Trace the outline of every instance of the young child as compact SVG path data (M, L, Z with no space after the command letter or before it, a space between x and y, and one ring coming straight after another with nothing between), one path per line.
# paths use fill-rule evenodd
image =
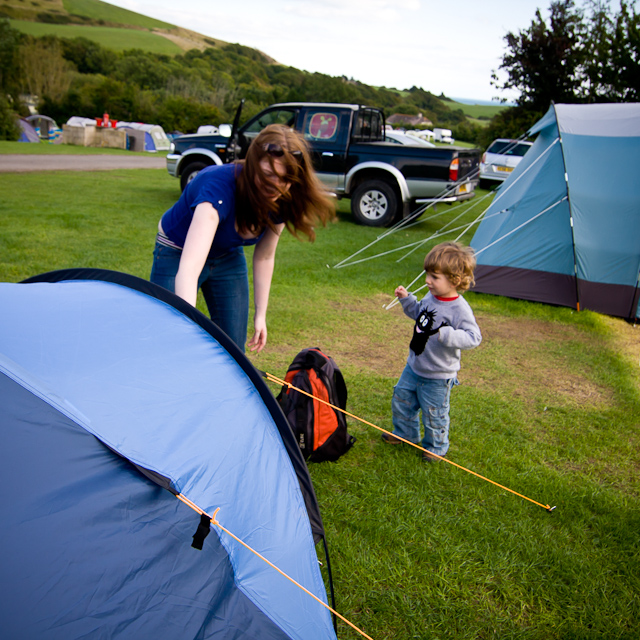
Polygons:
M429 293L420 301L400 285L395 291L406 315L416 321L406 366L394 390L392 401L393 435L383 434L382 439L389 444L399 444L402 438L416 444L420 444L420 430L419 413L421 409L424 434L421 445L424 449L441 457L446 455L449 447L449 399L452 386L458 384L456 375L460 368L461 350L472 349L480 344L482 337L471 308L460 294L474 284L473 273L476 263L472 249L453 242L444 242L433 248L426 256L424 266ZM426 463L439 459L425 452L422 458Z

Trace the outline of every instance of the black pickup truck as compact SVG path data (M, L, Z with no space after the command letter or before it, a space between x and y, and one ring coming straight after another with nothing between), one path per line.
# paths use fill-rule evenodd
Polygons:
M446 147L404 146L385 141L385 124L383 112L376 108L347 104L323 103L284 103L272 105L238 128L242 104L238 110L233 127L223 135L201 134L184 135L174 139L166 161L169 174L180 178L182 189L205 166L230 162L245 155L250 143L265 126L275 123L284 124L301 132L309 144L317 173L328 189L338 197L350 197L352 214L360 224L371 226L388 226L400 217L409 215L415 206L428 202L454 202L472 197L477 185L481 151L477 149Z

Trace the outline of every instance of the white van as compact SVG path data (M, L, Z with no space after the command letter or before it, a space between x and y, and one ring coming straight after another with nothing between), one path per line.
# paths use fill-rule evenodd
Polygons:
M453 144L454 140L452 136L452 131L448 129L440 128L434 128L433 131L434 136L434 140L437 142Z

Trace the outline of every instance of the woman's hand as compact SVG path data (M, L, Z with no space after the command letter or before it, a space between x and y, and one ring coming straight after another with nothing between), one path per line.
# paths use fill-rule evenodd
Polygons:
M250 351L260 353L266 344L267 340L267 329L265 320L256 318L254 321L254 334L248 344Z
M395 295L398 299L402 299L408 297L409 294L406 289L402 286L398 286L395 290Z

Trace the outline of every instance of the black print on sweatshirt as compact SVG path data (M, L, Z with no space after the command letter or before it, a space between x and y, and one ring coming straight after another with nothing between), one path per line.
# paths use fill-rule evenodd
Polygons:
M414 328L413 336L410 345L410 349L418 356L422 354L429 339L433 335L437 334L441 327L450 325L444 320L437 328L434 328L436 315L436 311L427 308L421 312L416 321Z

